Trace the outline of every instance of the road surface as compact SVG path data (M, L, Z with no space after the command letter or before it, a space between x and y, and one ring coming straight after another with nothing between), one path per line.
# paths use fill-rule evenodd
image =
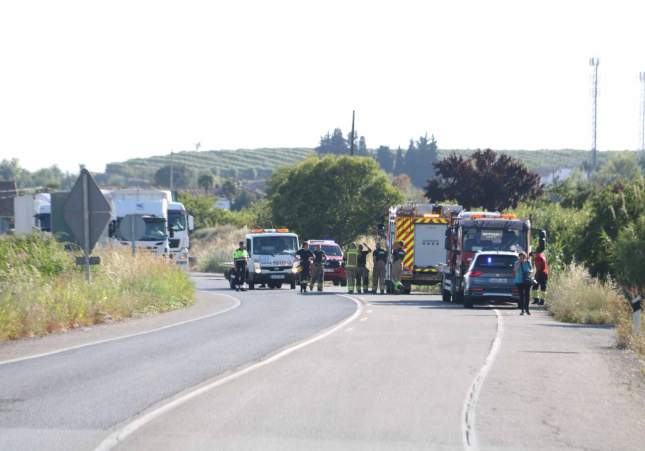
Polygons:
M136 337L0 367L0 449L56 449L195 450L259 449L263 450L494 449L641 450L645 442L645 389L637 364L627 353L613 349L613 330L603 327L584 327L557 323L538 310L527 318L509 306L468 309L441 303L437 297L419 294L398 297L361 295L359 314L350 322L340 323L358 312L352 300L331 294L302 296L285 290L240 293L241 306L215 317ZM219 290L225 282L199 278L201 289ZM343 326L316 341L309 340L339 324Z

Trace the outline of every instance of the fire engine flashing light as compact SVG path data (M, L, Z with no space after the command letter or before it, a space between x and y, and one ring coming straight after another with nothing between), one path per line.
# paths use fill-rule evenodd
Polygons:
M289 229L288 228L268 229L263 229L259 228L257 229L253 229L252 228L251 233L288 233Z

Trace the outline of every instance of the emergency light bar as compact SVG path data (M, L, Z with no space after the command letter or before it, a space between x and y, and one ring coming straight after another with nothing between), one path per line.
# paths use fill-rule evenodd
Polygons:
M253 229L252 228L251 233L288 233L290 229L286 228L279 228L277 229Z

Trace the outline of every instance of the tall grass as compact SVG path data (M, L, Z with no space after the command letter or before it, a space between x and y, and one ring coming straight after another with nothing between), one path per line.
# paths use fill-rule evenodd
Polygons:
M194 287L188 275L170 261L148 254L141 254L133 258L126 249L108 248L96 251L102 258L101 266L93 267L92 283L87 285L82 274L74 265L74 256L64 251L61 245L46 237L33 236L25 238L8 237L0 239L0 341L28 336L36 336L138 315L160 312L184 307L194 302Z
M226 263L232 261L232 255L234 251L238 246L239 241L243 241L249 230L245 227L237 227L233 225L219 225L214 227L197 230L192 237L191 253L196 259L196 270L204 272L223 272L227 267Z
M573 262L562 271L554 273L550 281L547 303L547 307L557 321L588 324L619 324L629 316L629 306L617 286L611 281L603 282L596 278L590 276L588 272L583 266Z

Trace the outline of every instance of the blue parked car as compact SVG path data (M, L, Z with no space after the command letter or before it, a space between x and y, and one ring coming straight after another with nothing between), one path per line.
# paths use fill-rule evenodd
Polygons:
M483 251L476 254L469 267L465 276L464 304L465 308L472 308L475 302L519 302L519 293L514 284L514 266L518 258L517 253L506 251Z

